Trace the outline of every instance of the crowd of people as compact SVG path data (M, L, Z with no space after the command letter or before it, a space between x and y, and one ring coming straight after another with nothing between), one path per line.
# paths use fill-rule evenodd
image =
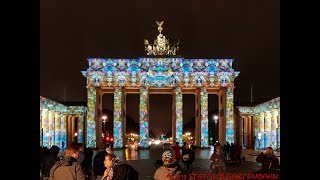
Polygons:
M99 146L99 150L93 157L93 152L91 148L85 148L84 144L80 143L73 143L64 151L60 151L59 147L53 146L49 149L40 147L40 161L41 179L46 180L88 180L89 176L93 176L96 180L121 180L130 179L134 180L138 179L139 174L131 165L120 163L119 159L112 152L108 144L101 143ZM160 160L155 163L156 167L153 178L156 180L175 179L180 179L182 174L187 176L193 172L193 163L195 160L195 152L198 147L185 143L180 147L178 142L164 151ZM237 150L238 147L227 144L222 147L219 142L214 145L214 151L210 158L211 162L210 166L213 174L226 173L226 162L233 158L236 159L241 159L241 149ZM262 164L261 169L257 173L280 173L280 166L279 159L275 156L272 147L267 148L257 156L256 161ZM240 155L238 154L240 150Z
M49 150L45 148L40 147L40 164L41 180L88 180L92 173L96 180L125 180L127 179L138 180L139 173L131 166L126 164L119 164L119 160L114 154L110 153L110 147L102 142L99 147L100 151L92 159L93 155L93 151L89 148L85 148L82 143L73 143L64 151L59 152L59 147L53 145Z

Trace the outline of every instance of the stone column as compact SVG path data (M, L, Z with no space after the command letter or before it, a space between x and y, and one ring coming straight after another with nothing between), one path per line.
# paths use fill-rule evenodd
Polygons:
M102 117L102 92L100 87L97 87L95 91L96 91L96 95L95 118L95 124L96 130L95 128L96 142L96 146L98 146L101 142L102 144Z
M174 105L175 103L175 110L173 114L175 114L175 119L176 123L173 125L177 128L175 128L176 136L176 141L179 142L179 145L182 145L183 141L182 143L183 125L183 97L181 87L176 87L178 88L175 88L173 97L175 97L173 103Z
M42 121L42 110L40 107L40 128L39 126L40 132L40 146L43 146L43 134Z
M172 138L173 146L178 140L176 138L177 134L176 129L176 102L175 104L176 100L175 92L172 92L172 122L171 120L172 126L171 124L172 128Z
M84 123L84 118L83 114L78 114L78 133L77 131L78 135L78 142L83 143L84 143L83 139L84 135L83 129Z
M233 88L228 87L227 89L226 104L226 141L230 143L234 143L235 136L234 129L234 101Z
M200 89L197 88L195 94L195 105L196 109L195 114L196 112L195 117L195 145L197 146L201 146L201 142L200 127L201 127L200 122L201 121L200 106L201 102L199 101L201 100L200 97Z
M259 149L258 134L260 130L259 128L260 126L260 118L259 114L254 114L253 119L253 136L254 134L253 143L254 149Z
M60 121L61 119L61 123L60 130L61 130L60 134L61 142L59 145L59 146L61 149L62 150L66 149L67 143L67 136L66 138L67 132L67 117L68 116L65 115L61 116Z
M96 128L95 123L96 125L95 119L95 115L96 97L96 91L94 87L88 87L87 85L87 119L86 130L87 138L86 136L87 143L86 143L88 148L89 147L95 148L96 146ZM101 137L101 134L100 135Z
M125 147L126 143L125 139L126 129L126 92L125 87L122 87L121 92L122 90L122 102L121 106L122 104L121 110L122 108L122 128L123 126L122 130L123 128L122 135L122 143L123 141L122 147Z
M201 133L201 147L209 147L209 143L208 121L208 96L207 92L206 87L202 87L201 89L200 96L200 113L201 113L200 117L201 127L200 131Z
M54 141L54 114L55 112L51 110L50 109L48 113L49 118L48 116L49 120L49 138L48 136L49 144L48 146L49 148L53 145Z
M149 103L148 88L146 87L140 87L140 103L139 105L140 115L139 119L140 129L139 133L140 137L140 142L139 147L144 148L150 147L149 146L149 116L148 112L149 108Z
M280 149L280 110L278 111L277 122L277 149Z
M243 116L241 114L239 119L238 117L239 121L238 121L239 126L238 131L239 129L239 144L247 147L247 141L248 143L247 139L246 134L247 136L247 130L248 130L246 126L247 124L247 116Z
M72 115L71 118L71 122L70 120L71 124L71 131L70 135L71 139L71 142L78 142L77 139L74 134L76 132L75 125L76 127L75 122L75 115Z
M49 133L49 126L48 111L47 109L42 109L42 120L43 136L43 146L45 147L49 147L49 136L48 138L47 133Z
M253 135L252 129L252 125L251 127L252 121L252 117L250 114L247 118L246 124L247 132L246 139L247 137L247 148L251 148L253 147L252 142L252 133Z
M219 141L223 146L226 142L226 112L225 114L226 108L226 89L225 87L221 87L219 93L218 92L219 102L219 122L218 120L219 126Z
M116 148L122 148L123 146L123 134L122 117L123 119L122 112L122 92L121 87L115 87L114 92L114 123L113 131L114 137L114 143L113 147Z
M259 132L261 133L261 137L260 142L259 149L263 149L265 148L264 145L264 139L265 141L264 134L265 130L264 125L264 116L265 118L264 112L262 112L260 113L259 128Z
M66 131L67 129L66 134L67 141L66 142L67 147L71 144L72 140L72 119L71 121L72 116L71 115L67 115L67 119L66 124L67 126Z
M272 109L271 125L271 146L274 150L277 149L277 145L276 147L277 143L277 120L278 112L275 108L273 111Z
M263 138L265 138L264 142L265 140L264 146L265 148L271 146L271 113L270 111L266 111L265 114L265 121L264 125L265 129L265 137Z
M54 122L55 120L54 125L55 123L54 138L54 145L58 146L59 148L60 144L60 134L61 128L60 130L61 125L60 122L61 124L60 120L61 121L60 117L60 113L56 112L55 111L55 115L54 118L55 116Z

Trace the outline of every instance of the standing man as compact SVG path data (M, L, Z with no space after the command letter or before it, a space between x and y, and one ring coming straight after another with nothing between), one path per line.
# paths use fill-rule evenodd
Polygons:
M84 171L82 169L80 163L76 162L79 155L79 146L75 144L73 144L68 147L66 151L66 155L59 161L56 162L53 166L50 171L50 180L84 180L86 179L86 175Z

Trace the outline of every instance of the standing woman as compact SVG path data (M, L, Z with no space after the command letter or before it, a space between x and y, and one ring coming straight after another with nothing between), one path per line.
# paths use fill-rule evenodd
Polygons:
M113 154L106 154L104 164L106 168L104 172L103 178L100 180L138 180L138 176L139 174L132 166L127 164L123 164L119 165L119 159Z
M104 165L106 169L105 169L103 177L101 180L111 180L113 178L114 174L113 172L115 167L118 163L119 161L114 154L106 154L105 156Z

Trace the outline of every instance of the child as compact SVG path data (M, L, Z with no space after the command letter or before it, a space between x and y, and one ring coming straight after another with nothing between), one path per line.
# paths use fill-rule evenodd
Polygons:
M212 155L210 159L212 162L210 168L214 171L212 172L216 174L220 173L224 173L225 171L225 157L221 150L221 146L217 145L214 149L214 153Z

